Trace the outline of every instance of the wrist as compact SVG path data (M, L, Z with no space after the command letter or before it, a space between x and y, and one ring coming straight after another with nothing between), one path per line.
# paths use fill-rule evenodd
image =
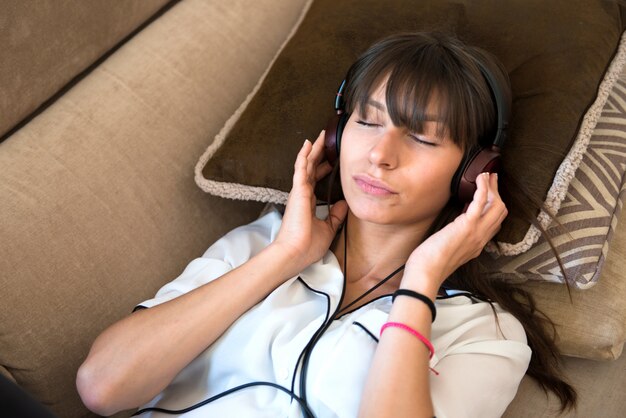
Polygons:
M418 292L404 288L400 288L394 292L392 299L392 304L397 297L408 297L419 301L427 305L431 312L432 322L434 322L436 318L436 307L434 303L433 299L428 296Z
M285 277L285 280L299 274L303 269L307 267L303 261L303 257L296 251L289 247L276 242L272 242L261 252L270 262L281 266Z
M422 294L434 301L436 298L443 280L440 280L432 274L426 272L410 271L405 273L401 282L399 288L414 291Z

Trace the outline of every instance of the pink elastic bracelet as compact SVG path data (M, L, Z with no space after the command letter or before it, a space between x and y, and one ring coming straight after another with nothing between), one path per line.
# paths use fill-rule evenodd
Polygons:
M402 323L396 322L386 322L381 328L380 335L381 337L384 330L389 327L395 327L400 328L410 333L416 337L426 345L430 353L430 359L432 359L434 352L434 348L430 341L416 330Z

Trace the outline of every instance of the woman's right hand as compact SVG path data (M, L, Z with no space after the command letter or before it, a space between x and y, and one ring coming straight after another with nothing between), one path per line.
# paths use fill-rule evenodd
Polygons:
M326 219L322 220L315 216L316 201L314 190L317 181L330 173L332 169L328 161L322 161L324 141L324 131L322 131L313 145L307 138L298 154L294 167L293 185L288 198L285 211L280 229L276 238L272 245L281 248L290 259L295 262L299 270L303 269L322 258L328 249L347 213L347 203L343 200L335 203Z

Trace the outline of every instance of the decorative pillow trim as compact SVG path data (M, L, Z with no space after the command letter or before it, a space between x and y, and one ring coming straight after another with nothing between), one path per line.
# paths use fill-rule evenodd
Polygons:
M566 274L572 284L581 290L591 288L599 280L603 266L609 250L609 246L617 225L626 195L626 70L616 82L603 109L603 113L598 121L586 152L575 175L570 184L565 198L561 206L557 219L569 232L563 232L552 223L548 232L561 257ZM527 252L516 256L491 258L481 255L488 274L508 281L519 282L530 280L548 281L563 284L565 279L553 254L549 245L544 238L540 237L537 243Z
M232 128L239 119L250 102L260 88L273 65L287 44L295 34L305 17L314 0L308 0L303 9L296 23L288 35L275 54L268 66L253 89L236 111L226 122L220 131L215 137L213 141L200 158L195 167L194 174L194 178L197 185L206 192L220 197L241 200L251 200L281 204L286 204L288 193L271 188L251 186L235 183L214 181L204 177L202 171L204 167L222 145L225 141L226 137Z
M204 177L202 171L204 167L217 151L223 144L228 134L260 87L271 66L272 62L253 90L247 97L237 110L228 120L201 157L195 167L195 182L204 191L219 197L240 200L250 200L273 203L286 204L288 193L278 190L270 188L252 186L229 182L222 182L208 179Z
M584 117L576 139L572 147L555 174L554 181L547 194L545 206L552 214L556 215L566 195L569 186L579 166L586 151L591 137L596 126L608 97L616 81L623 70L626 63L626 32L623 32L618 49L598 89L598 96L587 112ZM527 251L536 243L540 236L540 230L532 224L523 240L514 244L502 242L497 242L497 246L489 245L486 250L495 254L509 256L521 254ZM551 224L551 218L546 212L541 211L537 218L538 222L545 229Z

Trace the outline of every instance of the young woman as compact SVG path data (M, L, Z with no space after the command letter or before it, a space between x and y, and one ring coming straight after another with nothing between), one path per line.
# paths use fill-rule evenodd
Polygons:
M139 412L159 417L166 413L219 417L382 417L497 417L505 411L527 370L544 387L558 394L564 407L575 404L575 393L558 375L557 351L534 310L530 296L503 283L481 276L475 259L498 231L508 212L498 192L498 174L478 174L472 199L464 205L452 183L472 152L489 141L502 111L494 101L494 88L504 89L503 97L510 97L507 75L489 54L445 35L416 33L392 36L375 44L350 67L342 93L344 114L340 130L339 170L344 199L330 207L316 205L313 186L333 169L324 158L324 130L314 143L304 142L295 162L293 184L283 216L274 210L250 224L233 230L190 263L183 273L133 314L108 328L96 340L77 377L77 387L85 405L102 416L145 405Z

